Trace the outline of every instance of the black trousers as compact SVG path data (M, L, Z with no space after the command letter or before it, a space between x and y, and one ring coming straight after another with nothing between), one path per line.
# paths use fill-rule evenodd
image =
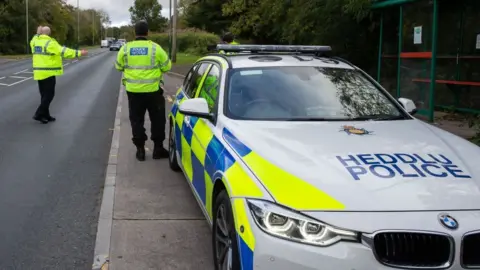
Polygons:
M39 106L36 111L35 116L40 117L44 117L46 118L51 117L49 109L50 105L54 98L55 94L56 77L52 76L42 80L38 80L39 91L40 93L41 98L41 102Z
M148 112L151 123L151 139L155 144L162 145L165 138L165 124L166 120L165 111L165 101L162 88L158 91L150 93L137 93L127 92L129 108L129 116L131 124L133 136L132 140L135 145L142 148L148 138L145 132L144 123L145 113Z

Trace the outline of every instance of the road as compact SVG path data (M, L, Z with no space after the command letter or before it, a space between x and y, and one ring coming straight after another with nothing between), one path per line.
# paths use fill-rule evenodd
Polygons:
M52 115L57 118L56 122L44 125L31 120L34 112L40 101L37 83L31 79L31 59L0 65L0 266L2 270L19 269L23 270L54 269L91 269L99 209L104 181L104 175L109 153L118 95L121 74L113 69L115 53L107 50L90 50L91 56L77 61L65 61L65 74L57 79L56 96L51 108Z

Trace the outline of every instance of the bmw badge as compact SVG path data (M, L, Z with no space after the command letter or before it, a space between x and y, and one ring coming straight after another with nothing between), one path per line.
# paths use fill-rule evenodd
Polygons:
M439 214L438 218L441 224L446 228L452 230L456 230L458 227L459 226L457 221L456 220L456 219L449 215L444 213L440 214Z

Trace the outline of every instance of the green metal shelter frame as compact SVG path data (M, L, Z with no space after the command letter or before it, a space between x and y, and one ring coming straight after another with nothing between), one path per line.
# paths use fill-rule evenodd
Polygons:
M418 113L428 117L428 121L433 121L434 117L435 107L434 100L435 102L435 85L437 49L438 25L438 0L433 0L433 9L431 39L432 40L431 49L430 76L430 82L428 93L428 109L419 109ZM398 43L397 66L396 96L400 98L400 81L401 61L403 30L403 16L404 9L403 4L421 1L422 0L374 0L372 7L374 9L380 9L390 7L395 5L399 6ZM380 19L380 27L379 48L378 57L377 80L380 82L382 60L382 53L384 26L384 12L381 12Z

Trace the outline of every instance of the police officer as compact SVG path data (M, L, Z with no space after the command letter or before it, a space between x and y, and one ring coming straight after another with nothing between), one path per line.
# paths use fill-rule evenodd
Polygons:
M39 89L41 97L41 102L33 118L35 120L44 124L57 120L50 115L49 107L55 95L56 76L59 76L63 74L63 65L62 58L73 58L83 56L87 54L87 50L75 50L59 45L57 41L49 36L51 32L50 28L47 26L42 27L40 35L33 41L32 52L33 50L33 66L34 80L38 81Z
M232 45L239 45L239 43L234 40L234 35L230 32L226 32L222 37L222 43ZM221 54L226 54L224 53L226 52L222 50L218 52ZM232 55L235 53L226 53L228 55Z
M234 35L230 32L225 33L222 37L222 42L226 44L235 45L239 45L239 43L234 40Z
M148 138L145 132L144 123L145 112L148 111L151 123L151 139L154 143L152 159L168 158L168 151L162 146L165 139L165 100L161 86L163 79L162 74L169 71L171 67L171 62L166 53L161 46L147 39L148 33L148 25L146 21L139 21L135 25L136 40L129 42L122 46L118 53L115 65L116 69L124 72L124 77L123 82L127 92L129 107L129 114L133 136L132 141L137 148L136 157L139 161L145 161L145 142Z

